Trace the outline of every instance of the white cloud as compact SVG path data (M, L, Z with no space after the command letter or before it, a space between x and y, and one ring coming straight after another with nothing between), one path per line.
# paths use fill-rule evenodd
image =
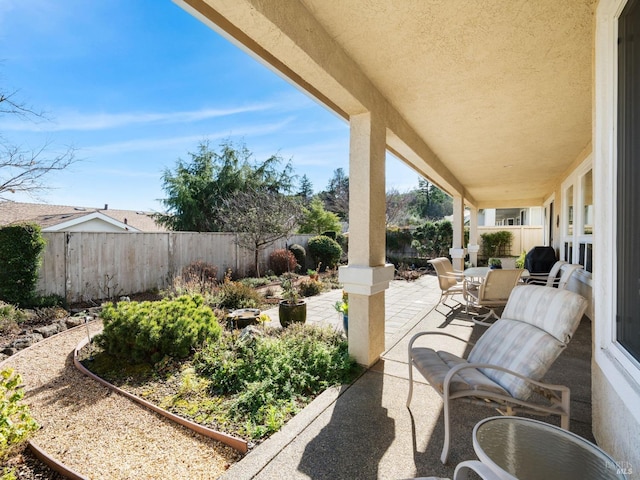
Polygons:
M204 140L214 140L235 137L254 136L270 134L281 130L294 119L290 117L274 123L262 124L258 125L241 127L236 129L184 136L140 139L86 147L82 150L91 156L103 154L108 154L112 155L126 152L139 151L145 152L177 148L184 149L185 145L189 148L194 148L197 143Z
M64 114L58 117L55 121L40 123L25 122L21 123L15 122L0 122L0 128L5 131L93 131L122 128L137 125L187 123L240 114L267 110L274 105L270 103L257 103L244 106L217 109L207 108L191 111L155 113L151 112L107 113L84 114L77 112Z

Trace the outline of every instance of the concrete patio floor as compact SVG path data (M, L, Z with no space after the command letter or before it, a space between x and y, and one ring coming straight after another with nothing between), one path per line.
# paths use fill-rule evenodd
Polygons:
M462 461L477 458L473 452L471 433L474 426L481 419L497 414L494 410L464 403L454 406L452 417L452 446L448 465L443 465L439 459L444 435L441 398L419 377L410 410L405 405L408 386L407 347L412 334L424 330L441 331L472 340L478 338L487 328L472 323L462 309L450 310L441 305L435 308L440 295L436 277L427 275L414 282L394 281L386 294L386 349L380 361L349 386L331 389L325 392L277 433L256 447L242 460L229 469L222 479L399 479L431 475L452 478L455 465ZM593 442L591 426L591 322L584 318L569 346L552 367L545 378L549 382L567 384L571 389L571 431ZM330 323L340 328L340 319L332 306L342 293L338 290L308 300L308 323ZM439 347L462 354L460 345L440 341ZM557 417L542 417L546 422L560 425ZM277 316L277 312L269 311L270 316Z

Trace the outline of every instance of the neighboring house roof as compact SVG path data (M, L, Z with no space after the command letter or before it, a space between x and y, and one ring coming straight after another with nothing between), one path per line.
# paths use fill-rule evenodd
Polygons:
M40 225L43 231L63 231L68 230L83 231L83 224L89 231L116 231L147 232L164 232L168 230L156 223L152 216L153 212L146 212L129 210L103 209L92 207L81 207L2 201L0 205L0 225L6 225L27 222L32 222Z

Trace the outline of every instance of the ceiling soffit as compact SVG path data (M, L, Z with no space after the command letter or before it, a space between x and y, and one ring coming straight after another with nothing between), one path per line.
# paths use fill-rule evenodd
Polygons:
M594 0L483 1L453 0L405 0L396 2L321 0L274 2L251 0L185 0L244 47L344 117L370 110L381 110L387 115L390 148L399 156L447 190L486 204L515 198L540 203L591 139L591 126L593 18Z

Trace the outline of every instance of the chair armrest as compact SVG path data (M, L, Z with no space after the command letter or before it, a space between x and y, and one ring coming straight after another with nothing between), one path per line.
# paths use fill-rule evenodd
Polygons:
M549 276L532 276L528 277L522 277L523 282L528 285L536 285L547 286L549 280ZM554 278L551 282L551 287L557 288L560 282L560 278Z
M477 478L478 475L483 480L501 480L501 477L497 475L495 471L491 470L489 466L477 460L468 460L460 463L456 466L453 479L456 480L466 480L470 478ZM470 476L468 472L474 472L475 475Z
M424 332L420 332L414 335L410 340L409 344L408 349L411 350L415 341L419 338L423 336L430 335L437 335L449 337L460 341L466 344L470 345L474 345L474 343L454 335L443 332L438 332L426 331Z
M458 272L445 272L447 273L438 274L439 277L450 278L452 278L456 280L456 281L460 281L464 280L464 276L462 272L456 273Z
M453 377L460 371L466 369L475 369L486 368L506 372L524 380L536 386L549 390L561 392L569 392L570 390L567 386L563 385L549 384L542 382L536 381L519 373L498 365L490 364L467 363L457 365L450 369L443 382L443 390L445 395L448 395L449 385Z

